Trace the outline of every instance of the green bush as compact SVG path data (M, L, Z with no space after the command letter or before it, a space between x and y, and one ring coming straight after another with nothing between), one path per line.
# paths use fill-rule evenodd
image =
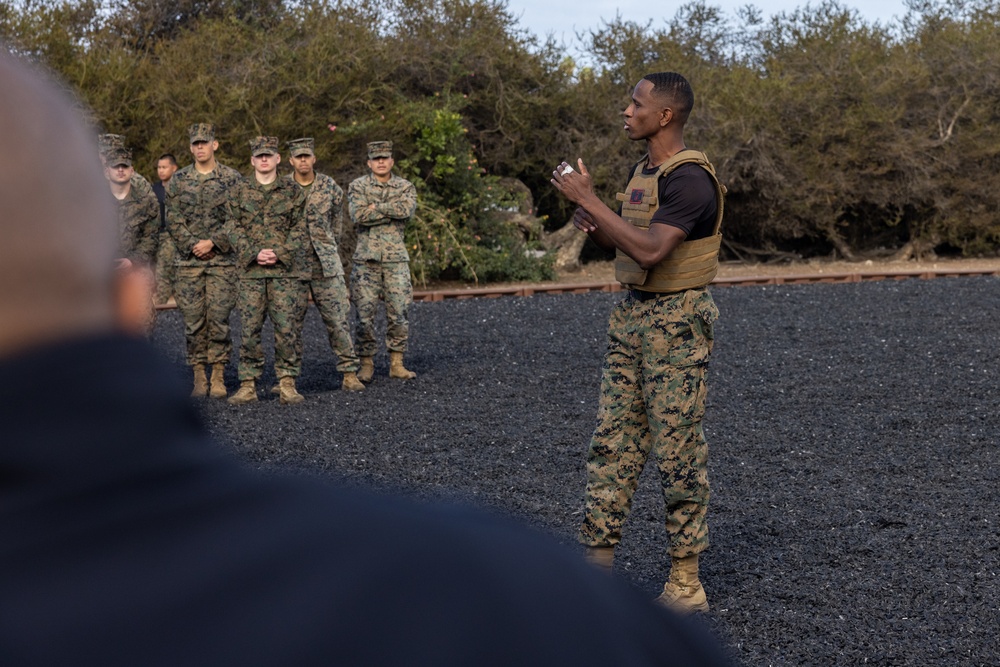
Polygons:
M681 71L695 87L696 105L685 134L689 146L706 151L729 190L723 233L731 248L851 257L898 251L995 254L1000 234L1000 137L995 130L1000 117L1000 0L919 0L902 20L888 25L868 24L848 7L829 0L767 18L748 7L732 17L702 0L683 5L665 22L636 23L619 17L585 35L582 69L553 40L540 41L521 27L502 0L186 0L166 4L150 0L29 0L0 3L0 35L11 52L52 67L79 95L82 109L104 130L125 135L136 156L136 167L150 178L160 152L187 157L186 126L206 120L219 126L222 162L247 170L246 140L257 134L317 138L318 168L345 184L363 173L366 141L393 139L403 175L414 181L422 203L408 236L418 282L452 275L472 282L548 275L550 263L531 254L535 242L505 220L513 201L496 177L516 179L530 188L537 213L555 228L566 223L573 207L549 185L550 171L561 160L585 159L598 192L609 205L644 148L624 138L620 118L634 84L647 71Z

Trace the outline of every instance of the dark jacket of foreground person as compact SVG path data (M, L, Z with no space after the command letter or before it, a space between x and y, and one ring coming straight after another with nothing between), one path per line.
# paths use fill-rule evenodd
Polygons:
M0 362L0 665L380 665L724 665L713 641L687 622L668 615L542 536L469 510L427 507L341 489L316 480L259 474L233 460L209 438L171 368L145 343L117 337L99 337L30 351ZM66 400L52 400L54 385Z

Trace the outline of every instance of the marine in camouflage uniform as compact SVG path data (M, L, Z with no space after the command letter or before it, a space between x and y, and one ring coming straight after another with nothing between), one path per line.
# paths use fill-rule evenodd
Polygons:
M100 134L98 137L99 154L104 165L106 166L106 158L109 152L113 149L125 149L125 139L124 135L112 134ZM147 193L155 196L151 184L139 173L133 171L130 181L133 188L135 188L139 196L144 197Z
M356 349L361 359L361 369L357 376L364 381L371 380L374 367L372 362L378 346L375 335L375 321L379 300L385 300L387 322L386 344L390 357L390 378L411 379L417 375L403 366L403 358L408 342L408 311L413 298L408 255L404 238L405 227L417 204L416 191L412 183L391 173L394 162L392 158L392 143L387 140L368 143L368 166L371 173L353 181L348 188L349 213L357 231L357 245L354 253L351 286L352 299L357 310Z
M120 270L142 272L152 290L153 270L159 238L158 232L159 207L151 192L144 195L132 183L133 168L131 151L123 147L109 148L104 154L105 172L118 211L119 247L120 257L129 261ZM155 322L155 305L151 299L144 305L136 304L144 309L144 334L151 335Z
M158 226L159 210L155 196L151 192L144 194L137 188L132 186L131 177L134 174L131 151L125 148L112 148L105 154L106 160L105 173L112 187L112 192L117 205L120 240L119 244L121 256L133 262L140 262L150 267L154 265L158 246Z
M332 177L313 171L316 162L313 138L301 138L288 143L290 158L294 172L285 177L302 190L305 196L305 219L311 248L307 254L309 259L309 287L314 302L327 329L330 345L338 359L337 370L343 374L342 390L359 391L365 388L356 375L360 367L359 358L355 352L349 329L350 302L337 243L343 220L344 192Z
M265 317L269 317L274 328L275 344L275 373L279 381L280 400L282 404L298 403L304 400L295 387L295 379L301 372L301 332L307 304L307 252L310 247L303 212L305 196L299 187L287 179L277 177L276 167L280 161L277 138L262 136L250 141L254 176L240 184L230 192L228 207L239 266L239 310L241 321L241 338L238 373L241 387L228 401L232 404L241 404L257 400L256 382L263 372L264 358L261 335Z
M173 293L174 274L176 269L176 250L173 240L166 228L166 190L173 175L178 169L176 158L171 154L164 154L157 160L157 176L159 180L152 185L153 190L159 202L161 218L160 225L160 240L156 263L156 278L155 299L157 303L166 304Z
M229 191L244 180L239 172L216 161L215 152L218 148L213 124L199 123L188 128L194 163L177 171L170 180L166 195L167 228L177 250L174 296L185 323L187 362L193 368L194 384L192 396L201 397L225 398L227 394L223 374L231 353L229 317L237 298L236 257L231 244L226 205ZM212 365L211 387L207 384L206 365Z
M552 183L578 207L573 223L603 247L616 250L616 277L628 291L611 313L597 421L588 452L585 509L579 537L591 561L609 568L641 474L651 452L656 457L665 503L671 571L658 602L681 612L707 611L708 601L698 576L699 554L708 547L707 507L709 502L708 449L702 427L706 393L706 371L714 341L713 326L719 314L707 287L717 271L724 191L705 155L685 148L682 131L694 102L689 82L677 73L649 74L635 86L631 103L624 113L629 139L646 141L648 153L633 169L617 215L594 194L589 174L580 160L578 173L563 162L553 173Z

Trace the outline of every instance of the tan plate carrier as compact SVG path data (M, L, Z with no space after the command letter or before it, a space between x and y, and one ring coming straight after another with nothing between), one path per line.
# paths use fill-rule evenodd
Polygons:
M615 277L625 288L653 292L670 293L708 285L718 273L718 256L722 238L721 227L726 189L718 180L713 166L702 152L686 149L677 153L661 165L654 174L642 174L648 155L640 160L626 189L628 193L617 193L617 200L622 203L621 218L640 228L648 229L653 215L658 207L659 179L683 164L692 163L699 165L709 173L716 187L717 199L717 214L712 236L683 242L666 257L649 270L644 270L630 257L619 249L616 253Z

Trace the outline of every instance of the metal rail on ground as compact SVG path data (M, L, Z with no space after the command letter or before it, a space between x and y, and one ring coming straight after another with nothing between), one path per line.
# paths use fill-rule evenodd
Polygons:
M851 283L874 281L976 276L1000 276L1000 270L974 269L950 270L944 269L889 272L863 272L828 274L798 274L763 276L737 276L715 279L711 286L720 287L828 283ZM442 290L415 290L413 297L415 302L433 302L453 299L492 298L507 296L531 296L537 294L579 294L591 292L621 292L623 287L618 282L538 284L500 287L465 288ZM171 298L167 303L155 305L159 311L177 307Z
M1000 270L987 270L967 269L963 270L926 270L891 272L863 272L832 274L797 274L766 276L737 276L715 279L711 286L718 287L826 283L853 283L867 281L918 279L930 279L944 277L985 276L1000 276ZM492 288L465 288L445 290L414 291L414 301L431 302L452 299L485 298L496 298L502 296L531 296L537 294L577 294L591 292L619 292L623 290L619 283L576 283L512 286Z

